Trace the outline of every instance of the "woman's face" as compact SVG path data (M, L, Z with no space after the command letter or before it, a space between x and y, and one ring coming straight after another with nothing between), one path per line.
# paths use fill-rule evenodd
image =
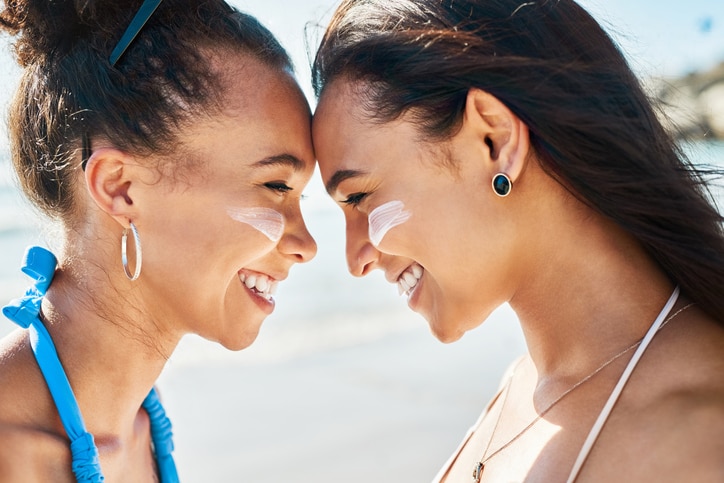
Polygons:
M500 209L503 198L496 197L491 188L492 175L481 161L480 144L465 126L450 140L443 143L423 142L417 128L404 117L398 120L382 124L367 120L358 106L362 105L345 81L335 81L324 91L314 117L313 130L315 149L322 176L329 193L342 209L346 218L347 240L346 252L349 269L353 275L362 276L377 268L408 298L408 305L427 319L434 335L444 342L456 340L466 331L480 324L493 309L510 298L509 269L511 230Z
M173 165L161 168L162 175L150 176L139 201L147 208L136 222L143 248L143 269L138 282L146 293L152 294L157 323L182 324L174 329L182 333L191 332L234 349L244 348L254 341L263 319L274 310L273 290L288 276L292 264L309 261L316 254L316 244L306 229L300 210L300 197L315 167L310 130L310 112L304 96L291 76L246 59L236 65L228 61L228 87L223 103L223 113L200 119L183 134L179 166L191 160L191 166L174 172Z

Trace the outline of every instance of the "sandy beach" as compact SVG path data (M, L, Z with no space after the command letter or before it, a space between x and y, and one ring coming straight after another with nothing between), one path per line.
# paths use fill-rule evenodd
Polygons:
M506 365L525 350L512 310L503 306L484 325L452 345L443 345L429 334L425 321L413 314L390 314L394 317L414 318L417 325L366 343L317 352L274 363L245 363L237 356L198 339L183 341L158 382L174 427L177 460L182 481L191 483L238 481L259 483L272 482L372 482L418 483L430 481L493 394ZM194 352L207 351L208 363L204 364ZM262 337L255 344L275 343Z

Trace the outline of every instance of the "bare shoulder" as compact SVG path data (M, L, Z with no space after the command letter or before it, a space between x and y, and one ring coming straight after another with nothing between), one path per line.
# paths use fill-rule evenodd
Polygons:
M687 388L677 391L672 391L649 404L647 410L638 412L635 419L631 423L628 437L637 442L634 453L638 467L646 470L645 478L653 478L657 481L678 481L717 482L724 481L724 406L724 391L719 387L705 387L703 388Z
M646 471L645 477L661 481L724 481L724 387L724 327L699 311L692 311L690 316L674 327L668 327L657 335L656 346L652 342L651 352L646 354L627 387L630 396L623 402L618 426L625 439L632 442L629 454L631 465Z
M39 482L55 482L62 483L75 481L71 471L71 457L67 442L57 436L29 428L0 423L0 481L9 483L16 482L30 483Z
M50 398L28 342L27 335L22 331L16 331L0 340L0 390L0 482L57 482L74 481L70 472L70 453L67 440L56 429L57 423L52 415Z
M26 332L18 330L0 340L0 385L3 389L0 393L0 424L23 425L38 417L40 407L47 403L47 397L43 397L47 392L44 381L36 362Z

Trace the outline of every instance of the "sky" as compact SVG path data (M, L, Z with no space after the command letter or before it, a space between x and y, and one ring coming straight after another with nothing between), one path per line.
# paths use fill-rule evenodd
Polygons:
M589 10L614 36L628 54L636 71L642 75L677 75L702 67L708 67L724 59L724 0L580 0L580 4ZM310 93L306 39L318 39L338 0L231 0L232 5L255 16L275 33L294 58L302 86ZM9 40L7 36L0 36L0 103L9 96L9 90L18 74L10 55Z
M634 69L640 76L673 76L712 66L724 59L724 0L580 0L581 5L588 9L616 39L628 55ZM230 0L234 6L255 16L275 34L291 54L296 66L298 79L313 106L314 100L311 91L308 54L322 35L323 28L339 0ZM3 117L8 100L17 82L19 72L10 54L10 38L0 34L0 111ZM0 147L5 144L4 127L0 127Z
M580 4L594 15L614 37L628 55L633 68L640 76L677 76L697 69L710 67L724 60L724 0L579 0ZM311 92L305 38L320 38L323 30L319 25L325 25L338 1L334 0L233 0L234 5L256 16L276 34L291 53L296 63L300 82L307 92ZM304 36L305 25L308 35Z

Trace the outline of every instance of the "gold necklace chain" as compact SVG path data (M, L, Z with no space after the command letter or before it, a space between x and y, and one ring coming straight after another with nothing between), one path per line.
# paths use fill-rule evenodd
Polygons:
M545 408L526 426L505 443L489 455L487 453L500 421L507 398L515 370L506 383L501 404L501 408L493 428L490 439L488 441L480 461L476 463L472 474L473 482L479 483L486 463L495 456L501 452L518 439L541 419L557 404L570 393L589 380L609 365L628 352L638 346L642 342L642 338L610 358L590 373L567 389ZM658 329L657 332L682 312L691 307L695 303L689 303L667 318Z

